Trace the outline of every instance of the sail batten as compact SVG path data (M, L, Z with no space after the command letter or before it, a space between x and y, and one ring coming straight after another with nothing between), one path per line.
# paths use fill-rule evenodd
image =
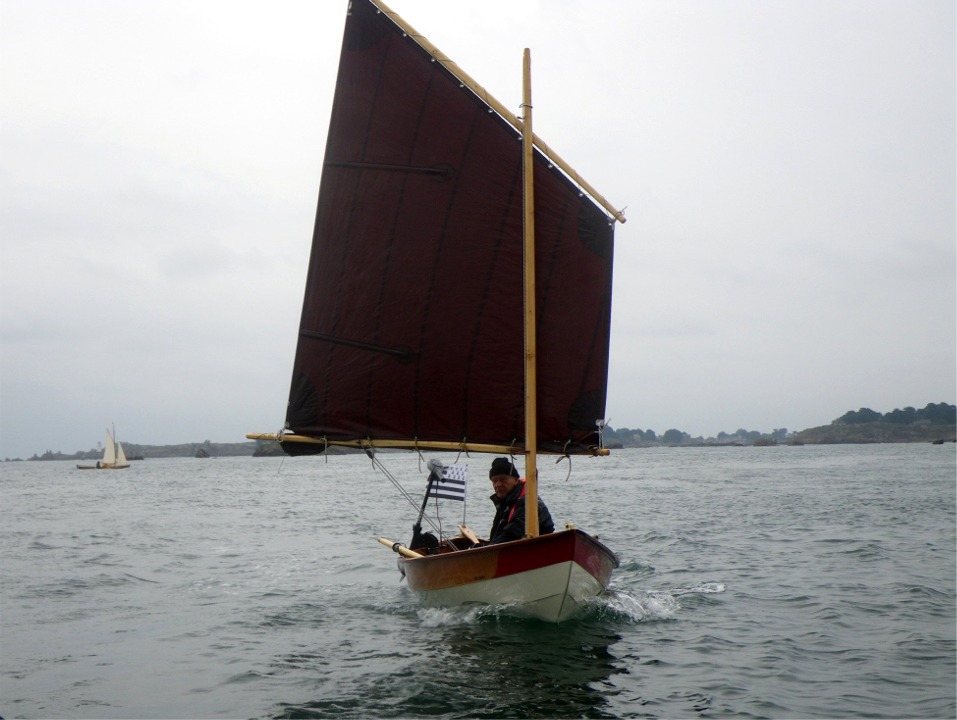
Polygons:
M413 353L412 350L406 347L384 347L352 340L344 337L331 335L309 331L301 331L300 337L323 341L335 344L340 344L367 350L371 352L388 354L396 357L402 361L407 362L411 361Z
M377 170L394 172L417 173L431 176L436 178L445 179L451 177L454 173L454 169L449 166L429 167L423 167L383 163L351 161L336 161L327 161L324 165L335 167L350 168L364 170Z
M452 446L525 448L522 235L522 144L516 140L515 128L441 63L370 0L353 0L346 25L324 163L286 422L290 434L345 443L404 443L407 448L422 440ZM541 452L593 452L599 445L595 419L604 416L609 338L613 232L606 211L537 149L534 153L538 288L536 292L539 361L537 439Z

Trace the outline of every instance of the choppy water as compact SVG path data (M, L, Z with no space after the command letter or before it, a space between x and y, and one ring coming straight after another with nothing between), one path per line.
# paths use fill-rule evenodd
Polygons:
M514 618L500 609L423 610L398 580L393 554L373 541L379 534L406 541L414 513L364 457L144 461L123 472L75 471L72 463L2 463L0 713L5 717L112 718L331 717L583 717L954 718L955 703L955 447L918 445L631 450L573 463L573 474L544 460L542 493L559 525L568 520L599 536L623 558L610 592L579 618L558 626ZM468 522L483 531L491 521L484 456L471 459ZM425 475L407 455L381 456L406 487L420 493ZM449 525L462 518L447 511Z

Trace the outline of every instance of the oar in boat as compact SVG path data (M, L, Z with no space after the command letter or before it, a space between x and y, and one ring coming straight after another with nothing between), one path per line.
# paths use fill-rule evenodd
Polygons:
M461 534L466 538L474 545L481 543L479 539L471 529L465 525L458 525L458 528Z
M422 558L424 556L398 543L383 537L379 537L377 541L381 544L392 549L397 553L408 558Z

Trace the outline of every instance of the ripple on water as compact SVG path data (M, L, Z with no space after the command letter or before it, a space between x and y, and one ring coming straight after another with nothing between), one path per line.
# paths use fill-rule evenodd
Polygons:
M356 526L390 536L408 531L387 485L369 479L366 457L286 460L282 474L271 460L143 462L133 475L89 482L49 463L4 464L0 578L4 616L3 677L13 716L414 717L955 717L954 658L954 457L929 467L925 448L816 448L787 453L757 449L621 452L615 473L580 466L571 483L548 487L549 508L595 526L622 560L608 592L592 600L579 616L559 626L515 617L508 607L426 609L398 578L393 558L370 538L356 538ZM362 519L342 510L339 489L345 476L364 480L347 486ZM582 500L583 492L601 502L600 512Z

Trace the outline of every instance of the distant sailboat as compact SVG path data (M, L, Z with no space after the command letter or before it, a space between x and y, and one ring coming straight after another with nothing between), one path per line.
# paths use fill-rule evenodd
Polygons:
M106 431L106 441L104 449L103 459L94 465L77 465L77 469L85 470L88 469L125 469L130 467L123 448L121 444L115 440L115 428L112 432L109 430Z
M531 132L530 65L526 50L524 116L517 118L379 0L353 0L349 6L318 202L318 210L284 433L247 435L252 439L277 440L288 455L319 453L337 445L364 449L374 460L378 448L499 454L524 457L526 474L526 538L489 545L462 526L463 535L420 546L417 522L410 547L380 539L403 556L397 561L411 588L427 605L503 604L548 621L562 621L607 587L618 557L594 537L574 528L539 536L536 455L606 455L597 419L604 418L610 333L613 225L624 218Z

